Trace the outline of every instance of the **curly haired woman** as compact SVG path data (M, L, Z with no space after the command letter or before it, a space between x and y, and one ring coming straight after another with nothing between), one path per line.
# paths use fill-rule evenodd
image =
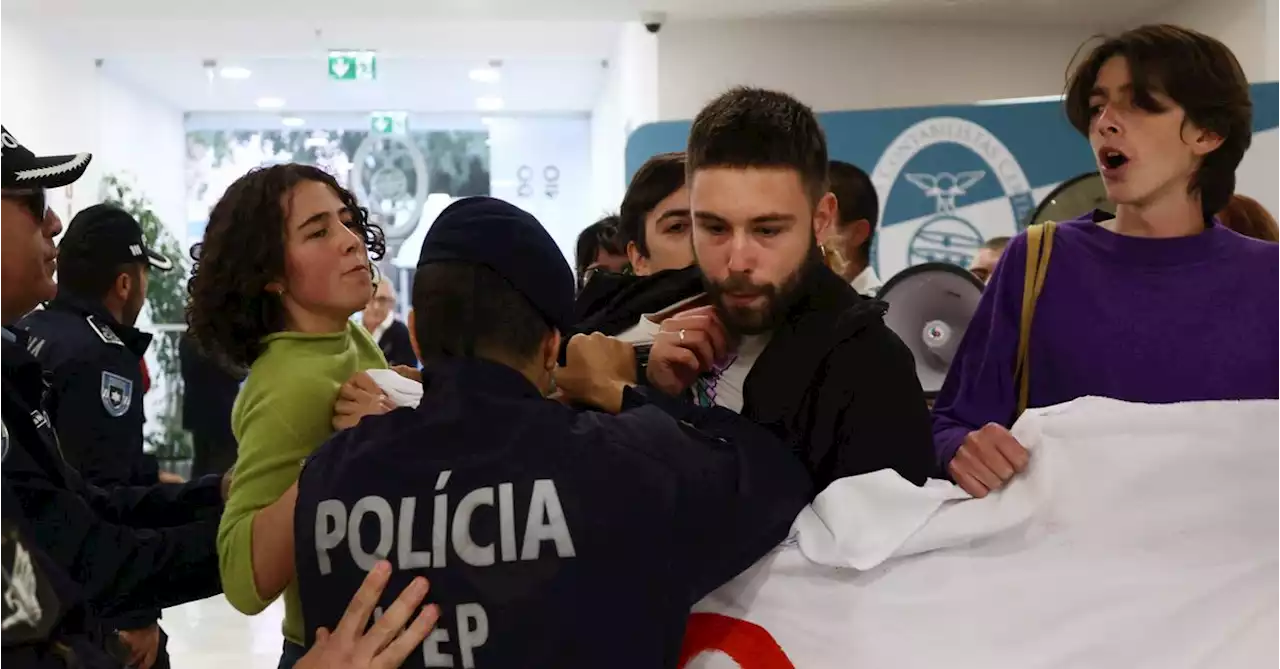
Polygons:
M374 291L371 257L379 258L384 250L382 233L348 192L328 173L309 165L285 164L254 169L233 183L213 208L203 240L192 252L196 264L189 286L188 326L196 342L230 368L249 372L232 411L232 429L239 446L233 482L218 534L221 577L227 598L235 608L251 616L259 613L283 592L286 605L282 669L290 668L303 654L304 629L294 578L293 513L297 479L304 459L331 435L332 408L340 386L356 372L387 366L377 344L350 316L365 307Z

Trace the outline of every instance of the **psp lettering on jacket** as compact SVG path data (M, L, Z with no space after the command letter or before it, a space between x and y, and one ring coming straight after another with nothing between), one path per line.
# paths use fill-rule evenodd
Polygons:
M334 573L334 561L348 558L363 571L371 570L378 560L388 559L396 570L446 569L457 561L473 567L487 567L500 563L535 561L546 557L575 558L575 546L553 479L536 479L531 485L508 482L476 488L457 496L446 490L451 471L441 471L436 480L433 496L392 498L369 495L349 506L340 499L325 499L316 506L314 532L317 563L322 577ZM483 606L478 601L442 607L455 623L457 656L446 651L454 634L443 626L438 626L422 645L424 666L475 668L474 651L488 640L489 618ZM477 534L473 527L474 518L485 513L497 515L497 531Z

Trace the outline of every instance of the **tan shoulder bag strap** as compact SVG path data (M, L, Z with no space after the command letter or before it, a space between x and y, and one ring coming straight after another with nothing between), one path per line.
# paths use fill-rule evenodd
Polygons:
M1027 229L1027 254L1018 345L1015 372L1015 378L1018 388L1017 406L1014 421L1027 409L1029 398L1029 347L1031 330L1036 304L1045 280L1053 239L1053 233L1056 224L1052 221L1047 221L1042 224L1034 225Z

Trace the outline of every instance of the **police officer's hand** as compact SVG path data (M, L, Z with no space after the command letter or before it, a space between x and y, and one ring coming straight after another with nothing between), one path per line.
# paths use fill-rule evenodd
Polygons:
M1029 460L1028 452L1005 427L994 423L990 423L985 426L969 433L948 466L952 479L963 489L976 498L983 498L990 492L998 490L1017 474L1025 470Z
M389 669L400 666L405 659L420 646L438 620L439 610L435 604L424 607L410 625L406 624L429 590L428 581L422 577L416 577L366 633L369 619L391 575L391 565L384 560L375 565L351 601L333 634L324 628L318 629L315 644L295 665L295 669Z
M158 472L158 479L160 483L181 484L186 482L186 479L175 473L162 470Z
M588 335L578 334L570 338L566 351L566 364L554 370L557 389L564 399L587 404L613 413L620 412L624 387L636 383L636 360L633 346L597 332Z
M421 383L422 381L421 371L417 368L404 365L396 365L391 368L396 373L405 378Z
M366 372L358 372L342 386L335 404L332 424L335 430L342 430L355 426L364 416L385 414L395 408L394 404Z
M159 646L160 636L158 625L153 623L151 626L136 630L119 630L118 635L123 644L129 649L130 655L128 662L130 667L137 669L151 669L157 659Z
M704 306L684 312L663 321L659 332L650 351L646 373L649 384L670 395L677 395L688 389L701 374L709 371L729 353L726 330L716 314L714 306Z

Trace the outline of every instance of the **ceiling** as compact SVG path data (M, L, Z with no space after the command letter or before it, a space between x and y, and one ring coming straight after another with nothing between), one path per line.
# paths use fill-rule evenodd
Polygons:
M333 81L328 76L326 55L320 54L312 57L222 58L211 72L196 57L130 56L104 59L101 70L108 76L185 111L241 111L258 109L257 101L264 97L280 98L285 103L278 113L303 115L307 112L366 112L372 110L405 110L436 114L477 113L477 99L490 96L503 100L502 113L577 113L589 111L595 103L607 73L599 59L576 57L551 57L504 60L499 68L500 81L489 83L472 81L470 71L489 67L484 59L378 55L376 81ZM243 67L252 73L246 80L225 79L217 73L225 66Z
M199 19L252 17L256 20L305 18L313 21L380 20L408 21L425 19L544 20L626 21L643 20L642 13L663 12L672 20L741 18L792 14L832 13L869 18L894 18L941 21L961 20L1031 22L1036 23L1065 22L1077 25L1124 23L1172 2L1165 0L543 0L382 0L372 4L339 0L221 0L217 2L186 0L5 0L4 12L6 16L38 15L52 17L139 19Z
M1103 27L1147 16L1174 0L543 0L381 0L374 2L323 0L3 0L3 20L77 57L101 60L104 74L186 111L257 111L255 100L266 95L285 99L285 111L357 111L373 109L406 109L424 113L476 113L476 98L487 95L502 97L504 113L589 112L598 97L626 21L655 20L654 11L665 15L664 21L727 20L785 14L918 22L971 22ZM371 49L378 51L377 82L332 82L326 75L328 49ZM242 82L207 77L204 60L249 68L253 75ZM501 82L482 85L469 79L468 73L492 59L502 59Z

